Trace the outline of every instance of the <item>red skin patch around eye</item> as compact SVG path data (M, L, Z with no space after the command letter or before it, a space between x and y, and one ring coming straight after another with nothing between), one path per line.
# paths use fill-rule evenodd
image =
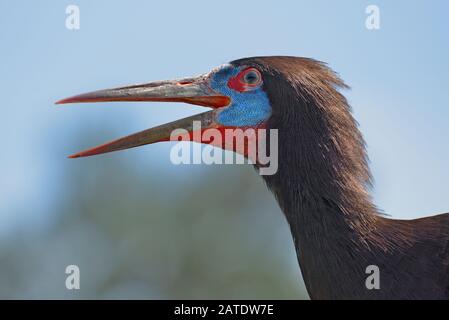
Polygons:
M239 73L236 77L231 77L228 81L228 87L236 91L240 92L244 92L254 88L260 85L261 81L259 83L252 85L248 84L243 81L245 74L253 70L259 74L259 77L261 77L259 71L253 68L248 68Z
M246 91L246 86L241 82L240 78L240 74L235 77L230 78L228 82L228 87L239 92L243 92Z

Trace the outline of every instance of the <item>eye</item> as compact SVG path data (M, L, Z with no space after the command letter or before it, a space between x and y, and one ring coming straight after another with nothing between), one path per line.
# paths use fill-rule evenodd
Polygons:
M228 87L239 92L245 92L257 89L262 83L262 76L259 70L255 68L251 67L242 71L237 75L235 77L231 77L228 82Z
M260 75L257 71L253 70L249 70L249 71L245 73L243 77L243 81L247 84L252 85L257 85L260 81Z
M257 69L253 68L251 68L244 71L242 77L240 78L243 83L248 86L255 87L253 86L258 86L261 82L262 78L260 73Z

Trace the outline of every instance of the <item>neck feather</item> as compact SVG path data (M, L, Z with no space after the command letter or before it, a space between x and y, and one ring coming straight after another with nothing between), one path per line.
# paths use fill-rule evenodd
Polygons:
M305 281L310 293L320 294L315 287L321 292L337 292L329 287L334 281L338 281L339 274L329 269L332 264L338 262L342 265L347 261L358 259L367 259L370 254L370 247L376 246L376 222L379 218L378 211L373 204L368 191L371 185L371 178L364 141L346 99L337 89L346 87L336 74L321 63L307 59L296 60L294 65L284 58L280 60L273 58L258 66L264 68L264 80L272 85L265 87L274 112L268 123L268 128L277 128L279 137L278 148L278 172L271 176L264 176L265 181L274 194L290 225ZM347 266L347 271L364 277L364 270L350 270L354 267L366 263L361 261ZM321 279L312 279L317 274L321 274ZM340 257L336 257L336 252L344 252Z
M351 113L351 109L346 99L337 89L348 88L336 74L323 64L314 60L301 58L273 57L263 59L258 68L263 68L265 81L270 84L265 89L269 97L273 112L268 124L268 128L278 128L279 169L276 175L265 177L267 184L273 191L286 215L301 212L305 209L324 206L356 220L369 220L376 216L378 211L372 204L368 191L371 185L371 180L364 140Z

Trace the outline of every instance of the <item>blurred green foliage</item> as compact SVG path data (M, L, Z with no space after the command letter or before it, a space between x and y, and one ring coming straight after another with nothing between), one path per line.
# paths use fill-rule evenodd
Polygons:
M103 299L107 298L170 299L296 299L307 298L301 278L288 226L273 197L250 165L190 165L174 166L166 159L163 165L154 160L145 165L135 160L136 151L121 153L87 159L69 160L58 154L65 163L62 178L63 188L49 209L53 217L50 225L40 229L20 229L0 245L0 298L12 298ZM66 290L65 285L65 267L71 263L80 267L80 290ZM151 154L152 145L137 151Z

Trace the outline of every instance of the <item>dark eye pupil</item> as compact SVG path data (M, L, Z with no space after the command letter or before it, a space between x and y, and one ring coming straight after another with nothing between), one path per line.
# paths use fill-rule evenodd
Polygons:
M244 78L245 82L249 84L256 84L258 82L259 78L258 74L255 72L253 71L251 71L247 73Z

